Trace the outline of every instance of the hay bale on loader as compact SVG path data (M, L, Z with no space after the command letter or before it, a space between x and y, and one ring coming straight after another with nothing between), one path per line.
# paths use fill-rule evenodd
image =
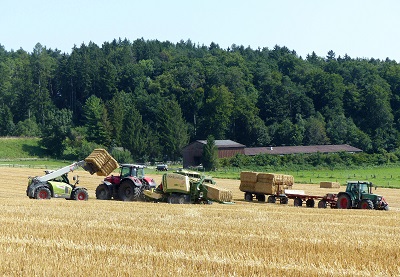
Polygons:
M95 149L86 159L85 157L85 162L90 165L90 166L93 170L98 176L106 176L108 175L117 168L119 167L119 165L117 161L104 149Z
M320 183L320 188L340 188L340 183L338 182L331 182L323 181L321 182Z

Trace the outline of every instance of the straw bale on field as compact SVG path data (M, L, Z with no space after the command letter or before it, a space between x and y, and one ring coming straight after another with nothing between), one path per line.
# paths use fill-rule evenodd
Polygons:
M332 182L322 181L324 182L320 182L320 188L340 188L340 183L338 182Z
M209 184L205 185L205 186L207 190L207 197L208 199L220 202L231 202L232 200L232 192L229 190L215 186L216 185L207 185Z

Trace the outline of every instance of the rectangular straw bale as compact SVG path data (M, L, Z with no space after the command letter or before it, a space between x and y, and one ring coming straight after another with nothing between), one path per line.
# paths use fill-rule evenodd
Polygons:
M242 181L241 180L239 189L244 192L254 192L255 188L255 186L256 182L246 182Z
M207 189L207 197L208 199L220 202L231 202L232 200L232 192L226 189L218 187L214 185L205 185L205 186Z
M240 175L240 180L244 182L248 182L253 183L257 182L257 177L258 173L256 172L242 171Z
M260 182L268 182L268 183L273 181L277 176L277 174L271 173L258 173L257 177L257 181Z
M320 183L320 188L340 188L340 183L338 182L331 182L323 181L321 182Z
M271 184L273 183L257 182L255 186L255 190L254 191L255 193L270 194L276 194L277 192L277 187L273 185Z
M119 167L118 162L104 149L95 149L85 160L86 163L90 164L95 168L96 172L97 175L101 176L105 176L109 175L112 171Z

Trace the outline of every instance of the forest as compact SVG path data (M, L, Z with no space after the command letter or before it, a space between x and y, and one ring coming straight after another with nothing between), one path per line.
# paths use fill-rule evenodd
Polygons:
M7 51L0 43L0 136L40 137L42 146L54 157L74 158L99 146L122 149L123 153L138 161L165 160L179 160L183 146L197 139L205 139L211 135L216 139L230 139L250 147L261 146L339 144L349 144L369 153L385 153L397 150L400 144L400 66L396 61L335 56L333 49L323 58L312 52L305 57L298 56L296 51L276 45L273 49L265 48L253 49L235 45L223 50L216 42L208 46L195 44L189 40L177 42L138 39L134 41L115 39L100 46L92 42L73 47L70 53L49 49L39 43L30 52L23 49Z

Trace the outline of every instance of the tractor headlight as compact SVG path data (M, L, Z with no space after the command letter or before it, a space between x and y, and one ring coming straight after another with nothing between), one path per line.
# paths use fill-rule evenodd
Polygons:
M203 198L203 192L200 192L199 195L200 198Z
M383 198L378 196L377 198L377 202L378 200L380 202L382 199Z

